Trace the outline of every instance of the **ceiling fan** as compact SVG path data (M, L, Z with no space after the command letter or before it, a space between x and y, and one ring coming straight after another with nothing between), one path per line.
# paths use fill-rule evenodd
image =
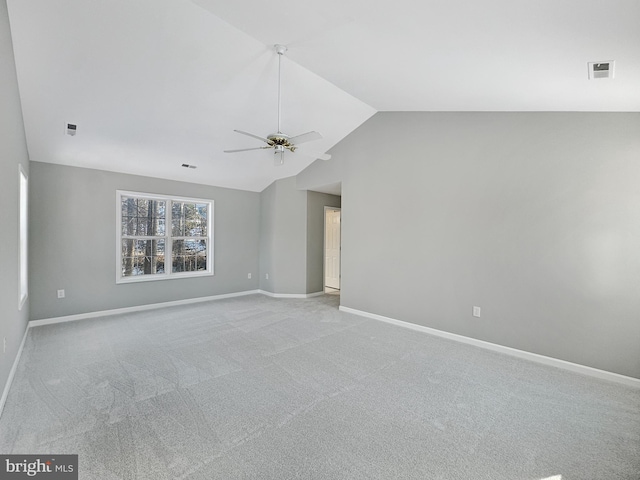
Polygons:
M294 136L290 136L281 132L281 61L282 57L287 50L287 46L276 44L274 47L278 57L278 126L277 133L270 134L265 137L257 135L240 130L234 130L235 132L258 139L266 143L268 145L259 147L230 150L224 150L225 153L232 153L255 150L270 149L274 149L274 163L276 166L284 164L284 153L286 149L294 153L300 144L317 140L322 139L322 135L316 131L312 131ZM303 154L315 158L319 158L323 160L329 160L332 156L326 153L320 154L300 151Z

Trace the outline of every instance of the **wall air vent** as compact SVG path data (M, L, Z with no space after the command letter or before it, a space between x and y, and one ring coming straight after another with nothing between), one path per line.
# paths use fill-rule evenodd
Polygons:
M589 62L588 67L589 79L610 79L614 78L614 61L603 61L601 62Z

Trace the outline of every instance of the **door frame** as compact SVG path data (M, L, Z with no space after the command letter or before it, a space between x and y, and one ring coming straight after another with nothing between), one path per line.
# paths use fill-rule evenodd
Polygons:
M339 262L340 266L339 271L339 281L340 287L337 291L341 291L342 285L341 277L342 263L341 253L342 235L342 220L341 207L333 207L325 205L323 213L323 239L322 262L322 278L323 292L326 292L326 242L327 220L327 210L340 211L340 235L339 258Z

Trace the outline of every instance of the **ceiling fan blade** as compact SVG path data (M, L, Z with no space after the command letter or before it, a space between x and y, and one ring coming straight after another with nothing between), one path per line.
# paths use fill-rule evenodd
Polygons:
M243 149L225 150L222 152L227 153L235 153L239 152L256 150L265 149L269 149L274 147L268 146L262 146L264 147L247 148Z
M297 145L308 142L322 139L323 137L321 134L315 131L311 131L306 133L302 134L289 138L289 142L295 145Z
M266 138L260 136L236 129L235 132L252 137L262 141L266 143L270 143L270 141Z
M302 150L296 150L295 153L299 153L305 156L323 160L326 161L332 158L330 154L322 153L318 153L310 152Z

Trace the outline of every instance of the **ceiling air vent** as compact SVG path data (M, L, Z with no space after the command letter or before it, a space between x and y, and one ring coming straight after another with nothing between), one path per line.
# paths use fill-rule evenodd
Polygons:
M185 168L194 169L198 168L197 167L196 165L192 165L184 163L181 166Z
M605 79L607 78L612 79L614 76L614 61L604 61L600 62L589 62L588 65L589 75L589 79Z

